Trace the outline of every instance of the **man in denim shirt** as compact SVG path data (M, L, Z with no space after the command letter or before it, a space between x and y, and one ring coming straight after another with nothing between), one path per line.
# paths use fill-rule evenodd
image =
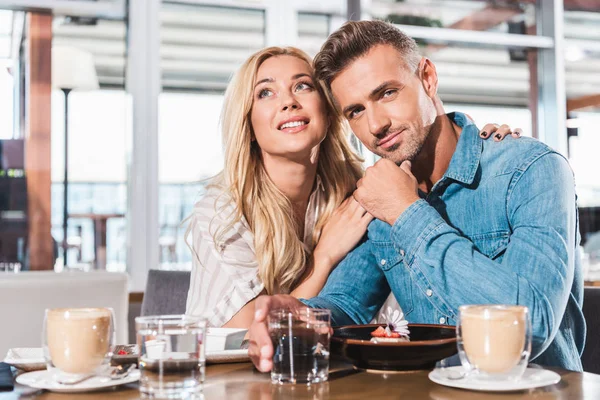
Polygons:
M334 325L367 324L392 290L410 323L456 324L458 307L465 304L515 304L529 306L533 332L532 360L543 365L582 371L580 357L585 339L585 323L582 312L583 284L577 248L579 241L576 200L573 175L566 159L542 143L531 139L511 140L493 146L481 139L474 124L461 113L446 114L437 93L437 73L432 62L417 55L415 42L389 24L379 21L349 22L330 36L315 60L316 76L325 83L354 132L366 147L382 157L358 183L354 196L376 219L369 226L367 238L335 268L319 296L302 302L312 307L331 309ZM259 369L265 371L271 368L272 349L264 322L267 309L275 307L297 307L303 304L289 296L271 296L257 299L255 321L250 330L250 355Z

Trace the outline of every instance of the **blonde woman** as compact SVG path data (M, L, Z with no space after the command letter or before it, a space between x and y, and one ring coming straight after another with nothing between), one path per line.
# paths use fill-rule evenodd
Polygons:
M350 196L363 172L362 161L352 150L347 140L345 124L314 78L310 58L299 49L271 47L255 53L243 64L230 83L226 92L221 119L225 156L225 168L210 184L204 197L197 203L191 216L186 241L190 233L193 264L186 313L194 315L207 315L209 326L249 327L254 317L254 299L261 294L290 294L298 298L309 298L317 295L335 266L361 240L372 217ZM397 302L392 295L381 309L391 316L400 314ZM500 139L510 130L503 126ZM486 125L491 135L496 128Z

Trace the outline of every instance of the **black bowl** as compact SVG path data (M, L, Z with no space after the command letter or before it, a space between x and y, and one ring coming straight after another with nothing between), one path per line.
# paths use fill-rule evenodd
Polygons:
M331 340L331 348L332 354L338 354L350 361L356 368L383 371L399 371L432 369L439 360L449 357L457 353L457 347L456 330L454 326L421 324L409 324L410 336L410 341L395 343L374 343L370 341L372 332L379 326L386 326L381 324L370 324L339 327L334 330L334 334Z

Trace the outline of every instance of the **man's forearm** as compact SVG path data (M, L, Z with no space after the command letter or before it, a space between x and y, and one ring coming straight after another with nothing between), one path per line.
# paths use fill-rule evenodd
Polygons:
M397 250L405 254L404 261L413 272L413 276L422 276L429 286L432 301L448 305L449 317L456 320L458 307L464 304L517 304L529 306L531 312L534 338L534 352L540 353L556 333L566 306L573 277L573 270L569 252L565 245L567 241L552 229L541 227L520 228L514 232L501 263L491 260L477 250L471 241L445 222L431 206L421 200L408 209L406 215L401 216L393 228L393 240ZM395 276L400 274L393 268L385 273L393 291L402 290L402 286ZM410 231L419 233L411 235Z

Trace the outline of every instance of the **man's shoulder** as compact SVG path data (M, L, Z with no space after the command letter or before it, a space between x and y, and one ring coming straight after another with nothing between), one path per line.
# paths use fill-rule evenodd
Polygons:
M536 139L528 137L524 137L516 139L508 135L503 141L497 142L489 140L484 142L482 155L480 163L484 173L496 175L500 175L513 173L517 171L525 171L535 162L545 156L552 154L564 159L564 157L544 143Z

